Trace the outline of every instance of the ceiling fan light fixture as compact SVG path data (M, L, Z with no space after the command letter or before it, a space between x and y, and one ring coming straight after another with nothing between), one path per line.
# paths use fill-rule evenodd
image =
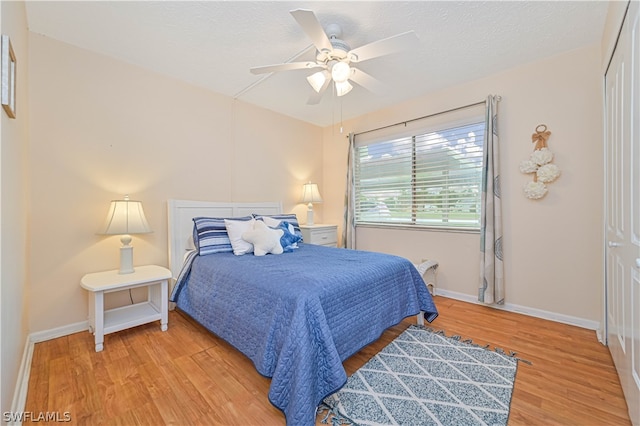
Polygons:
M347 81L351 74L351 67L345 62L336 62L331 69L331 75L333 80L337 83L343 83Z
M321 72L315 72L306 78L316 93L312 93L306 104L317 105L332 83L338 96L343 96L351 91L353 87L350 83L352 81L362 88L367 89L375 93L384 92L382 83L358 68L351 67L352 62L357 67L358 63L409 49L417 49L420 41L414 31L409 31L365 44L353 49L341 38L342 31L339 25L331 24L323 28L313 11L305 9L297 9L289 11L311 42L316 51L316 61L298 62L288 62L277 64L250 68L251 74L266 74L282 71L321 68ZM244 89L241 93L245 92L265 79L262 79ZM295 56L300 57L306 49Z
M353 88L353 86L347 81L343 81L345 82L335 82L336 93L338 97L345 95L350 92Z
M307 79L309 83L315 91L319 93L326 81L327 77L325 74L325 71L319 71L307 77Z

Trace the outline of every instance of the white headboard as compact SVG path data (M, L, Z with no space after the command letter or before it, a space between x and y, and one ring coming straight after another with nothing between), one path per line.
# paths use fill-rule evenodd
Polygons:
M239 217L249 215L253 213L260 214L282 214L282 202L235 203L176 200L170 199L168 203L168 235L169 265L173 277L177 278L181 269L186 251L193 247L192 236L194 217Z

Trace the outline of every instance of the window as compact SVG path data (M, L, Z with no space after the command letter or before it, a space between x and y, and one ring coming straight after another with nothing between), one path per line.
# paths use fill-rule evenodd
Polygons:
M392 134L387 130L385 135L370 137L362 143L356 135L354 164L355 194L355 215L356 225L394 225L439 228L480 229L480 200L482 176L483 145L485 124L484 117L476 115L463 121L445 122L440 118L440 123L430 129L425 126L415 129L402 129L403 134Z

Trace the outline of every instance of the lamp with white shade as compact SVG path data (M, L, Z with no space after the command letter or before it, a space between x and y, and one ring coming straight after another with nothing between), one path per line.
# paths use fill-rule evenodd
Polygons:
M313 203L321 203L322 199L319 192L317 184L310 182L303 185L302 203L308 203L307 218L306 225L314 225L314 220Z
M130 244L132 239L130 234L139 234L152 232L146 219L141 201L130 200L127 194L123 200L115 200L111 201L110 208L104 223L99 234L108 235L121 235L120 240L122 244L120 248L120 265L119 274L126 274L134 272L133 261L133 248Z

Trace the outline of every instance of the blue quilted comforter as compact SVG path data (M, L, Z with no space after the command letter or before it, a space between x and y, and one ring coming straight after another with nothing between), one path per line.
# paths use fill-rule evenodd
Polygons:
M269 394L270 402L285 413L287 425L315 425L316 408L323 398L343 387L347 377L341 362L379 337L385 329L422 310L430 323L437 315L437 310L418 271L408 260L400 257L378 253L300 244L300 248L291 253L258 257L253 255L235 256L231 252L194 257L191 265L187 265L171 296L177 306L215 334L223 338L251 359L259 373L272 379Z

